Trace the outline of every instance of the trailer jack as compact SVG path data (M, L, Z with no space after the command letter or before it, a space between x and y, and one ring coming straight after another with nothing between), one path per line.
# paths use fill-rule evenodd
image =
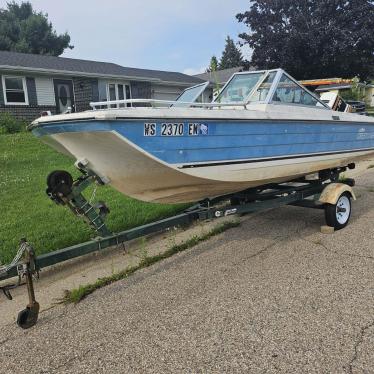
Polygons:
M37 323L40 307L38 302L36 301L33 283L33 276L38 276L38 269L36 265L36 261L35 252L32 246L25 239L21 239L20 246L14 261L13 264L16 264L18 276L18 284L13 284L0 287L4 294L9 300L13 300L10 290L15 288L21 285L21 281L23 277L25 278L28 292L29 301L25 309L24 309L18 313L17 322L18 326L24 329L27 329L33 326Z
M40 307L38 303L35 298L35 294L33 284L33 275L38 273L36 266L34 249L29 245L25 239L21 239L21 245L23 244L25 249L24 252L24 263L21 267L19 273L20 277L24 276L26 280L29 302L25 309L19 312L17 319L17 325L24 329L27 329L33 326L37 323L39 312Z

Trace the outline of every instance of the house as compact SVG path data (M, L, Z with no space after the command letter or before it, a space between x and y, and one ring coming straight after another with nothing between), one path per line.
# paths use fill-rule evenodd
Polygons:
M113 63L84 60L42 55L36 55L4 51L0 51L0 113L8 112L16 117L31 121L39 116L42 111L49 111L53 114L62 113L71 108L72 111L82 111L90 109L89 102L139 98L174 100L185 88L204 82L200 78L176 72L172 72L124 67Z
M210 82L218 89L222 88L231 77L234 73L240 72L244 70L244 68L242 67L236 67L232 68L202 73L193 76L199 78L205 81L209 81Z
M332 92L337 94L341 96L346 92L352 89L354 83L352 79L332 78L326 79L307 80L299 82L305 86L315 91L316 93L321 94L324 92ZM366 83L360 82L356 84L362 97L366 104L366 105L374 107L374 85Z

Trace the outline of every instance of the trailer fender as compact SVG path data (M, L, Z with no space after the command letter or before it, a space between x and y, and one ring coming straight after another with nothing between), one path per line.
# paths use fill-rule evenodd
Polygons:
M348 192L355 201L356 199L355 195L352 188L352 187L346 184L342 183L330 183L329 185L325 187L321 194L319 198L319 202L324 203L326 203L334 205L336 204L339 198L344 192Z

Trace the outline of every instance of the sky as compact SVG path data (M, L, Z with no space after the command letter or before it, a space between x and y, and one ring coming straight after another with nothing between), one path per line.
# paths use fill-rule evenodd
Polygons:
M65 0L61 2L52 0L30 0L35 10L47 13L49 19L58 33L69 32L74 49L65 51L62 57L67 57L118 63L123 66L183 72L187 74L196 74L204 71L208 65L212 55L221 56L227 34L238 42L238 34L246 30L246 26L236 21L235 14L249 9L250 0ZM250 58L250 48L243 47L242 51L244 58ZM6 0L0 0L0 8L6 8Z

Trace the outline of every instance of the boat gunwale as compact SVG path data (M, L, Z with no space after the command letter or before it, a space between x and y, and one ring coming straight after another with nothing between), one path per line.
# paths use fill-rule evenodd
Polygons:
M240 118L218 117L214 118L194 117L189 117L188 119L185 117L172 117L168 118L162 117L124 117L105 118L101 118L93 117L77 119L59 119L34 123L30 124L27 128L29 131L46 126L50 126L56 124L82 122L90 122L94 121L105 122L127 121L142 122L146 121L149 122L154 120L157 121L179 121L181 120L188 121L192 120L205 122L222 121L245 122L274 122L274 124L286 122L296 123L308 123L319 124L323 123L328 125L333 124L347 124L374 125L374 120L364 121L358 121L339 119L315 119L275 118L246 118L248 119Z

